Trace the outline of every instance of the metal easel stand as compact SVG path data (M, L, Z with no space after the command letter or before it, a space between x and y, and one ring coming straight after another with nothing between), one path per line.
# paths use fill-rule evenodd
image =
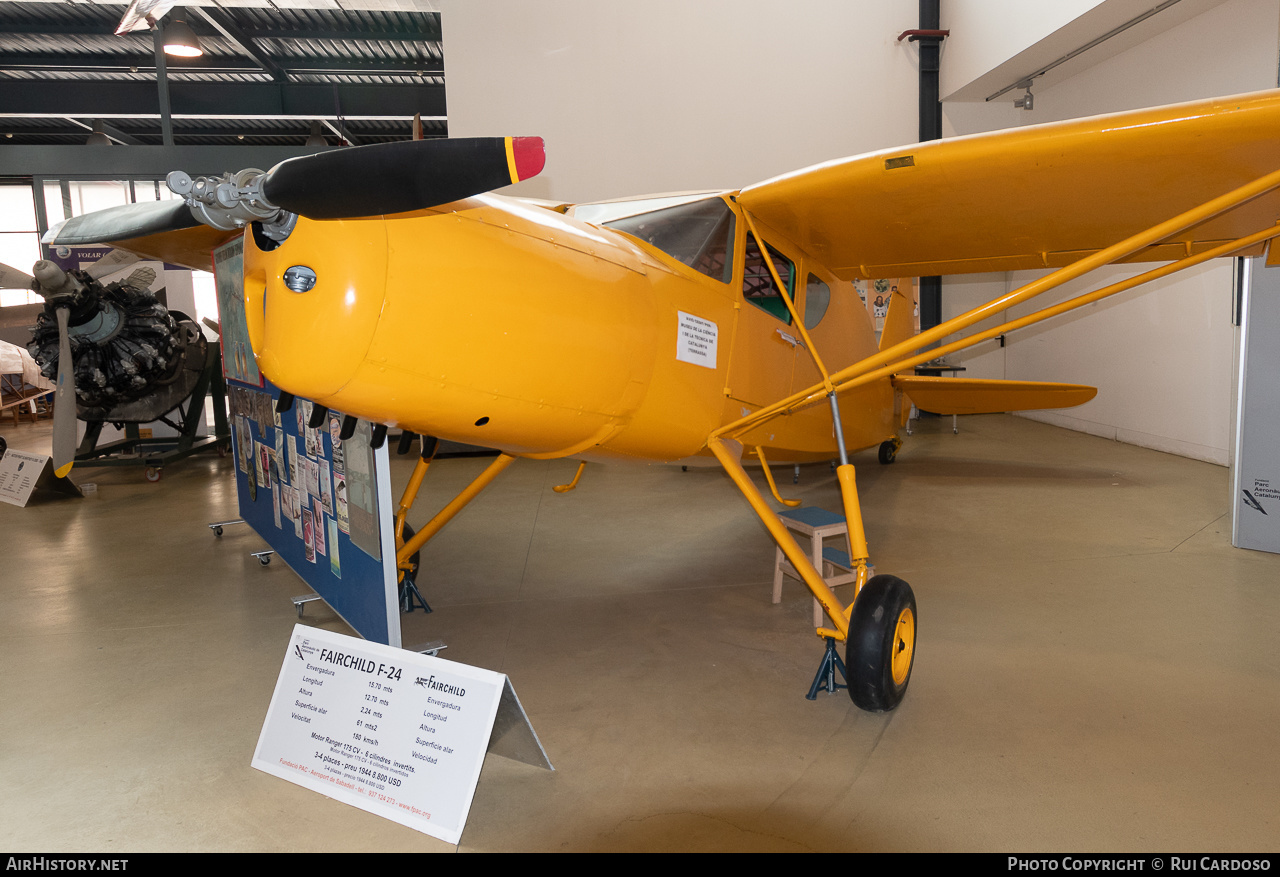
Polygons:
M223 528L227 526L247 523L242 519L230 520L210 523L208 526L213 532L215 536L220 537L223 535Z
M242 519L235 519L226 521L214 522L207 525L213 532L215 536L220 537L223 535L223 528L227 526L247 523ZM264 566L270 563L271 556L276 553L273 549L249 553L254 557Z
M839 690L848 688L848 679L845 666L836 650L834 637L825 637L826 649L822 661L806 698L811 701L816 700L818 692L824 690L834 694ZM836 682L836 674L837 669L844 683Z
M399 595L401 610L405 613L410 613L420 606L427 615L434 612L421 594L414 580L406 574L402 579L399 590Z

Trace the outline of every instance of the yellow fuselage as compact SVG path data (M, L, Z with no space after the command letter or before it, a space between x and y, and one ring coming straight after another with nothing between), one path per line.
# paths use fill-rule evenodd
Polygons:
M489 194L414 214L324 222L301 219L288 239L271 251L262 250L245 234L246 308L251 339L263 373L284 390L342 412L418 432L525 456L672 460L703 452L710 431L821 379L793 327L744 301L741 290L745 224L737 221L733 281L726 284L697 272L633 237L521 202ZM760 228L763 237L795 262L800 279L812 272L831 287L831 306L810 333L829 369L836 370L876 351L871 323L851 284L840 282L783 238ZM779 460L826 459L836 455L830 411L820 405L771 422L743 441L771 449ZM846 443L851 448L872 446L892 435L899 421L893 391L886 379L840 398ZM695 363L678 357L678 337L691 321L713 325L714 356ZM282 275L293 265L306 265L318 275L314 288L298 294L285 287ZM804 314L804 284L798 284L796 306Z

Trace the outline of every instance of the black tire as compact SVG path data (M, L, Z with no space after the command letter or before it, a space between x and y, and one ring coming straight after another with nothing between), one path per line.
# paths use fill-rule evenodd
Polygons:
M895 460L899 445L889 439L880 444L878 452L878 457L880 464L885 465L892 464Z
M854 704L863 710L881 712L892 710L900 703L908 686L914 662L917 622L916 602L911 587L904 581L891 575L876 575L868 582L857 596L850 622L845 658L849 693Z

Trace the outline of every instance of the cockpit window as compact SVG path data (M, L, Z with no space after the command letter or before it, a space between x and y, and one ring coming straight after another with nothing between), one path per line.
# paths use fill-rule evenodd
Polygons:
M814 329L823 318L829 306L831 294L830 287L823 281L814 275L810 273L807 278L804 321L805 329Z
M786 286L785 293L779 291L753 235L748 233L744 261L743 294L745 300L789 325L792 319L787 304L782 298L783 294L794 301L794 286L795 264L771 246L766 245L770 259L781 280Z
M606 222L605 226L626 232L665 252L700 273L726 283L732 280L732 250L734 238L735 216L721 198L715 197Z

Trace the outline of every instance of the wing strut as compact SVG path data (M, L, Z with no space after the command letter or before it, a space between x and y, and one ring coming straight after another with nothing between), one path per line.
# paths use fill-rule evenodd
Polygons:
M1120 261L1156 243L1280 187L1280 170L1276 170L1236 189L1057 270L1022 287L840 370L822 382L712 431L710 438L737 438L768 421L816 403L831 392L842 392L940 355L962 349L1015 328L1021 328L1150 281L1199 264L1209 259L1226 255L1280 235L1280 225L1265 229L1105 288L961 340L913 358L912 354L984 319L1033 298L1110 263Z
M1252 182L1055 271L1012 292L830 375L826 372L790 301L783 296L823 377L822 382L711 432L706 447L714 454L838 629L818 628L817 635L847 642L857 597L845 608L743 470L741 436L769 421L827 398L830 402L841 464L837 470L850 537L851 559L858 567L858 592L868 583L869 560L854 474L844 446L837 394L890 376L911 366L1041 321L1157 279L1280 236L1280 224L1184 258L1023 317L919 354L915 352L998 312L1028 300L1109 263L1119 261L1147 247L1280 186L1280 169ZM770 261L766 259L779 289L783 288Z

